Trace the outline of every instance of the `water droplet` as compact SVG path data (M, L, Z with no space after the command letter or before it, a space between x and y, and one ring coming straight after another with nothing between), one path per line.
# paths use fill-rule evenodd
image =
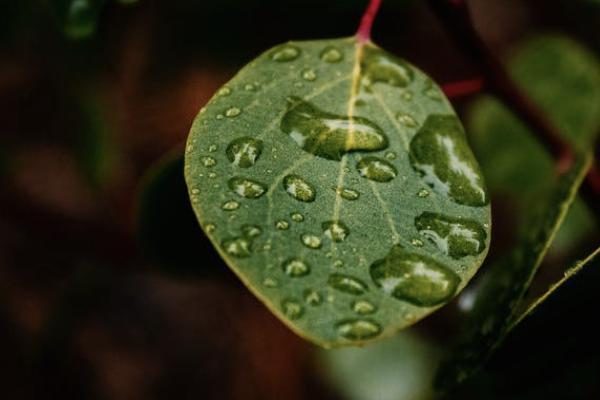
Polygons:
M343 337L352 340L364 340L372 338L380 334L381 332L381 327L374 321L363 319L351 319L342 321L336 324L338 334Z
M385 158L388 160L395 160L397 158L397 154L396 153L392 151L389 151L385 153Z
M262 231L260 227L256 225L243 225L241 228L242 234L246 237L250 238L254 238L258 236L262 233Z
M290 215L292 220L296 222L300 222L304 221L304 217L301 213L295 212Z
M310 274L310 267L308 264L301 260L293 258L294 259L289 259L285 261L282 265L283 270L288 276L293 277L301 277Z
M440 90L431 80L427 80L423 89L423 94L433 100L438 101L442 99L443 98Z
M386 293L396 298L418 306L431 307L448 301L455 293L460 282L459 276L447 267L429 257L404 251L400 246L394 246L384 259L375 261L370 267L370 274L374 283Z
M208 177L211 178L216 178L217 176L218 175L214 172L212 172L208 174Z
M255 91L256 89L256 87L252 84L246 84L244 87L245 90L248 91Z
M364 300L358 300L353 302L352 306L352 310L356 313L361 315L365 315L374 313L377 309L375 305L368 301Z
M286 62L291 61L295 59L300 55L301 51L298 47L289 44L285 44L277 47L272 52L270 56L272 60L279 62Z
M429 196L430 192L426 189L421 189L417 194L417 196L421 198L425 198Z
M312 81L316 80L317 76L314 70L309 68L305 68L307 69L302 70L301 75L303 79L308 81Z
M303 306L294 300L287 299L282 302L282 308L285 315L289 318L293 320L300 318L303 314L304 311Z
M337 273L329 276L328 281L329 286L340 291L350 294L355 295L360 295L364 293L368 290L367 285L358 279L353 277L349 275L337 274Z
M341 116L323 111L297 97L293 97L288 100L288 109L281 121L281 130L292 138L297 145L307 152L326 159L339 160L347 153L357 151L363 151L367 152L381 150L388 146L388 140L380 127L366 118Z
M412 238L414 239L411 239L411 244L416 247L422 247L424 244L422 240L416 238Z
M404 101L408 102L412 100L413 98L413 92L409 90L405 90L402 94L401 96Z
M357 191L352 189L346 188L334 188L334 189L339 196L346 200L347 200L351 201L356 200L360 197L360 193Z
M335 47L331 46L328 46L321 51L320 55L320 59L328 63L335 63L340 62L343 58L343 54L340 50Z
M322 244L321 240L318 236L310 234L301 234L301 240L304 246L305 246L312 249L317 249L321 248Z
M448 197L457 203L470 206L485 206L488 202L488 198L480 169L467 143L462 125L456 116L448 115L430 115L410 143L410 159L413 169L419 173L425 183L431 187L435 192Z
M387 182L393 179L397 174L396 168L389 162L383 159L371 156L362 158L357 164L356 167L360 175L361 176L373 181L380 182Z
M211 223L207 223L209 224L206 224L204 230L205 228L206 233L210 234L214 232L216 228L216 225Z
M240 109L237 107L230 107L230 108L226 110L225 115L230 118L236 117L237 116L241 113L241 109Z
M263 281L263 285L266 287L270 288L274 288L279 286L279 284L277 280L273 278L265 278Z
M350 233L349 229L343 222L339 221L335 221L327 221L322 223L322 228L326 236L335 242L340 242L346 239L346 238Z
M241 137L230 142L226 150L226 155L231 163L242 168L248 168L253 166L261 155L263 147L263 142L260 140L254 139L250 137Z
M235 201L231 200L224 203L223 202L222 208L223 210L228 211L233 211L238 209L240 205L237 201Z
M234 178L229 179L228 184L229 188L237 194L242 197L250 199L255 199L261 197L266 191L266 187L262 184L256 181L250 179L237 177L232 177Z
M304 291L304 298L306 303L312 306L317 306L321 304L322 302L322 297L317 291L309 289L308 289Z
M333 263L333 267L338 268L339 268L343 267L344 263L342 260L335 260Z
M225 97L230 95L231 93L232 92L230 88L226 87L222 87L217 93L220 97L221 96Z
M217 120L220 120L224 119L224 115L222 114L218 114L216 117Z
M486 233L483 227L475 221L467 219L455 218L430 212L426 212L415 218L415 226L422 236L423 236L433 243L441 252L455 259L480 254L485 248Z
M417 122L414 118L407 114L403 113L399 113L397 116L397 120L403 125L410 128L414 128L418 126Z
M199 194L200 192L200 190L196 188L195 188L191 190L191 193L195 195Z
M204 167L210 168L216 165L217 163L217 162L213 157L207 156L205 156L201 158L201 161Z
M209 146L208 149L209 152L213 152L217 151L218 147L217 145L213 144Z
M275 225L277 229L282 230L286 230L289 228L289 224L287 221L283 220L278 220Z
M383 51L372 47L365 47L361 64L361 71L363 75L362 83L366 90L370 91L373 84L381 83L396 87L406 87L413 79L414 73L407 63L402 60Z
M294 85L294 86L298 88L302 88L304 86L303 83L299 82L295 82Z
M245 238L237 237L236 238L226 239L222 243L222 247L225 252L230 255L237 258L248 258L251 254L251 242Z
M315 200L316 194L314 187L301 177L297 175L292 175L284 176L283 182L283 186L287 193L291 196L297 200L304 202L311 202Z

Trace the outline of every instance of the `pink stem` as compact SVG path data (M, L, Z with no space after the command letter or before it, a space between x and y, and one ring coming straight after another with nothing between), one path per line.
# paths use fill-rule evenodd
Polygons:
M484 88L485 84L484 78L479 77L471 79L452 82L450 82L442 85L442 89L446 96L450 99L454 99L471 95L481 92Z
M360 42L366 42L370 40L371 35L371 31L373 23L378 11L381 4L381 0L370 0L370 2L364 14L363 14L359 28L357 32L357 37Z

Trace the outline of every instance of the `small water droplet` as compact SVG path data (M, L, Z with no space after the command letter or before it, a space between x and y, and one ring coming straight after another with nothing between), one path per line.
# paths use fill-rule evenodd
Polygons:
M317 249L321 248L322 244L322 243L321 239L317 236L312 234L308 234L306 233L301 235L301 241L303 244L305 246L312 249Z
M226 110L225 115L230 118L236 117L236 116L240 115L241 111L242 110L237 107L230 107L230 108Z
M217 163L217 162L213 157L207 156L205 156L201 158L202 165L205 167L210 168L216 165Z
M340 62L343 58L343 54L340 50L335 47L331 46L328 46L321 51L320 55L320 59L325 62L330 63L335 63Z
M357 163L356 167L360 175L360 176L376 182L387 182L393 179L397 174L396 168L389 162L383 159L375 157L364 157Z
M431 99L436 101L440 101L443 98L440 90L431 80L427 80L423 89L423 94Z
M297 88L302 88L304 86L303 83L299 82L295 82L294 85Z
M216 117L217 120L220 120L224 119L224 115L222 114L218 114Z
M263 141L249 137L241 137L230 142L226 150L226 154L230 162L239 167L244 168L248 168L253 166L259 158L262 152L263 146Z
M429 196L430 192L426 189L421 189L417 194L417 196L421 198L425 198Z
M199 194L200 192L200 190L196 188L195 188L191 190L191 193L195 195Z
M252 199L256 199L262 196L266 192L266 188L263 184L253 180L247 178L235 177L228 180L228 187L238 195L245 198Z
M422 247L424 245L423 241L419 239L414 238L412 239L411 240L411 244L416 247Z
M304 217L301 213L297 212L293 212L295 213L291 213L291 219L296 222L300 222L304 221Z
M315 200L316 194L314 187L301 177L297 175L292 175L284 176L283 182L283 186L287 193L291 196L297 200L304 202L311 202Z
M316 80L317 76L314 70L309 68L305 68L307 69L302 70L301 75L303 79L308 81L312 81Z
M335 260L333 263L333 267L338 268L342 268L344 264L345 263L341 260Z
M301 52L300 48L290 44L286 44L277 47L272 51L270 56L273 61L282 62L286 62L291 61L295 59L299 56Z
M231 200L224 203L223 202L222 208L223 210L228 211L233 211L238 209L240 205L237 201L235 201Z
M418 124L416 120L411 116L405 113L399 113L397 116L398 121L403 125L410 128L414 128L418 126Z
M245 238L237 237L236 238L226 239L222 243L222 247L225 252L230 255L237 258L248 258L251 254L251 242Z
M387 151L389 152L386 152L384 156L385 156L386 159L392 161L390 160L395 160L397 158L397 154L396 153L392 151Z
M308 289L304 291L304 299L306 303L312 306L317 306L321 304L322 302L322 297L317 291L309 289Z
M364 300L358 300L353 302L352 306L352 310L356 313L361 315L365 315L374 313L377 309L375 305L368 301Z
M401 96L404 101L408 102L412 100L414 95L413 96L413 92L410 90L404 90Z
M360 295L364 293L368 290L367 285L360 280L356 278L349 275L339 274L331 274L328 279L328 285L333 288L340 291L350 294L355 295Z
M278 220L275 225L277 229L282 230L286 230L289 228L289 224L287 221L283 220Z
M217 176L218 175L214 172L210 172L207 176L212 179L216 178Z
M338 220L339 221L335 221L327 221L322 223L322 228L326 236L330 239L335 242L340 242L346 239L350 232L349 228L342 222Z
M339 196L346 200L347 200L351 201L356 200L360 197L360 193L357 191L352 189L346 188L333 188Z
M209 146L208 149L209 152L213 152L217 151L218 147L217 145L213 144Z
M206 233L210 234L214 232L216 228L216 225L211 223L207 223L209 224L206 224L204 230L205 228Z
M307 276L310 272L310 266L305 262L299 259L293 258L294 259L289 259L285 261L282 265L283 270L288 276L296 278L297 277Z
M230 95L232 91L229 87L223 87L216 93L220 96L221 96L225 97Z
M273 278L268 277L263 280L263 285L266 287L270 288L274 288L279 286L279 284L277 280Z
M244 87L245 90L248 91L255 91L256 89L256 87L252 84L246 84Z
M246 237L250 238L254 238L261 235L262 231L260 227L258 227L260 226L247 224L248 225L243 225L241 228L242 234Z
M363 319L349 319L337 323L336 325L338 334L343 337L352 340L364 340L372 338L380 334L381 332L381 327L374 321Z
M303 306L294 300L288 299L282 302L282 308L285 315L289 318L293 320L300 318L303 314L304 311Z

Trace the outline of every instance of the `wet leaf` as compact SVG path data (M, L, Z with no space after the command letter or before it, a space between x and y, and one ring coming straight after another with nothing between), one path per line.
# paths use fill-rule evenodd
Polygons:
M486 254L489 243L490 206L482 175L467 143L461 123L438 87L421 71L370 43L358 44L353 37L345 39L287 43L273 48L254 60L220 90L196 118L187 143L185 173L192 205L202 226L225 261L243 281L282 321L304 338L326 347L356 344L387 336L417 321L451 299L473 276ZM368 302L375 311L362 315L353 306L356 301Z
M588 155L577 160L568 172L563 175L549 193L534 203L538 211L533 213L524 225L528 227L509 256L503 260L492 265L485 278L475 290L475 305L470 313L457 348L449 360L445 362L438 374L438 386L443 389L451 388L468 378L486 362L494 351L502 342L518 318L518 308L534 276L574 200L579 187L589 168L592 158Z

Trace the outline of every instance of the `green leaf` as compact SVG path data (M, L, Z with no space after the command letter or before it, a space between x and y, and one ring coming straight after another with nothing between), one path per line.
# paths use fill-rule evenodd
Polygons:
M468 378L480 368L504 339L518 317L517 310L536 272L562 223L591 164L590 155L577 160L567 173L561 176L558 182L547 195L532 204L539 211L533 213L525 224L528 228L523 234L510 255L505 259L491 266L483 282L474 290L475 304L465 325L466 327L457 348L449 360L442 366L438 375L437 384L442 389L450 388Z
M240 71L200 112L191 129L186 154L185 173L192 205L202 226L227 264L269 309L300 336L326 347L356 344L390 335L417 321L451 299L469 281L486 256L489 240L490 207L482 176L467 143L461 123L438 87L424 73L370 43L357 43L354 37L344 39L285 43L266 52Z

